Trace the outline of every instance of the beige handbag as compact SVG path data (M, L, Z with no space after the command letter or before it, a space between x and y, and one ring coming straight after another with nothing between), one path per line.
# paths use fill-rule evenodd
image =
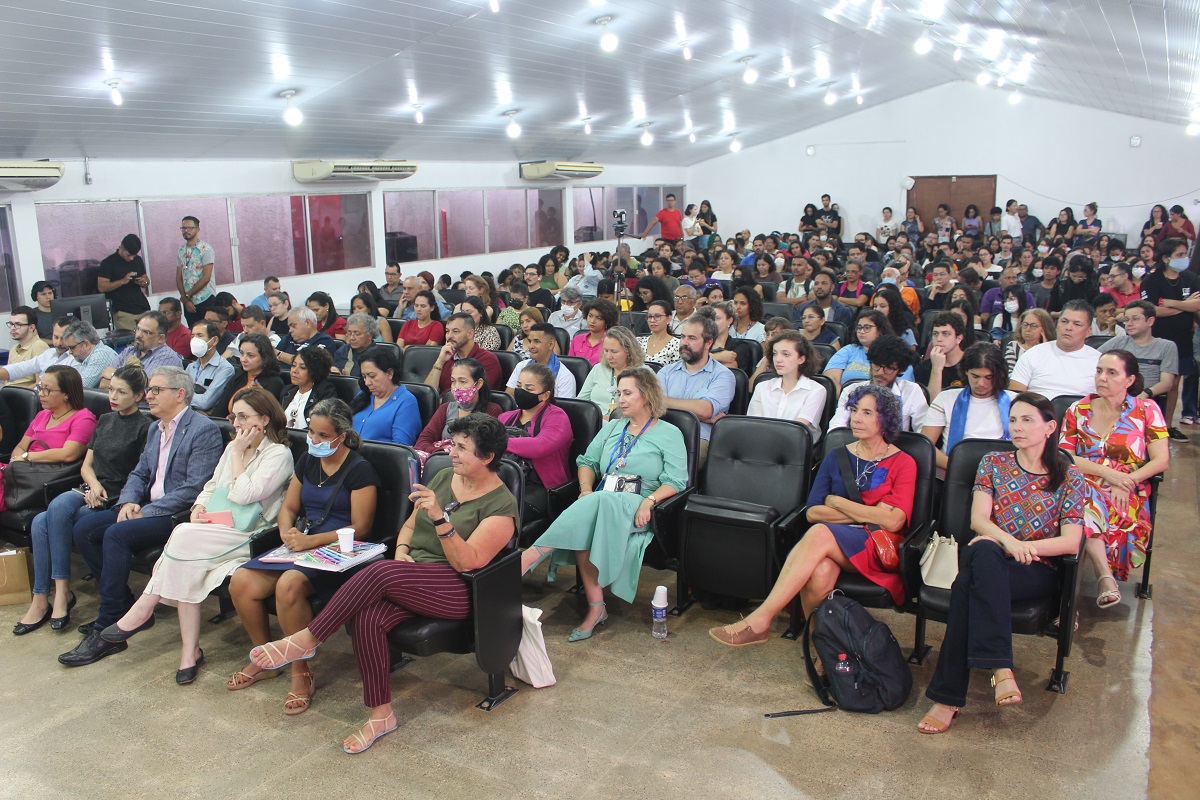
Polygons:
M958 543L954 537L942 537L934 534L930 539L920 561L921 580L927 586L949 590L958 574Z

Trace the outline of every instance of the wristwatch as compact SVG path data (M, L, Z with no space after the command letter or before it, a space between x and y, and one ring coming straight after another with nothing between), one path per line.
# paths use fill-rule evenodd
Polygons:
M449 522L448 518L449 514L459 507L462 504L455 499L443 508L444 516L437 520L432 520L432 524L436 527L445 524Z

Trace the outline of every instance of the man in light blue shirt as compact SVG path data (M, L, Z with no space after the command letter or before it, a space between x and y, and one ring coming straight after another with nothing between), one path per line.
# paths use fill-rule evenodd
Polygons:
M250 304L258 307L269 313L270 309L268 298L269 295L281 291L281 285L279 279L273 276L269 276L263 281L264 293L251 300Z
M86 321L75 321L64 330L61 337L62 344L73 358L74 366L80 374L84 388L98 388L103 372L106 368L118 366L117 353L103 343L96 329Z
M197 356L196 360L187 365L186 372L195 385L195 392L191 402L191 407L206 414L224 394L224 387L233 376L234 369L230 362L220 356L219 348L220 332L216 324L209 321L199 321L193 326L191 343L193 355Z
M668 408L690 411L699 418L701 435L699 464L703 465L706 461L712 424L727 413L734 396L736 383L733 372L710 357L710 352L718 332L713 311L703 308L683 323L680 344L680 360L662 369L657 376L667 398Z

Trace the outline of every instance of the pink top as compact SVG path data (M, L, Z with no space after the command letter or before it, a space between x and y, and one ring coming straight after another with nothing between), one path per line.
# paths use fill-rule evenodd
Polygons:
M593 347L588 340L589 332L584 332L572 337L568 355L584 358L590 362L592 366L596 366L599 362L602 353L604 338L603 335L598 343Z
M82 409L73 413L53 427L48 428L52 412L44 409L34 417L26 432L31 441L29 448L30 452L62 448L69 440L87 445L92 437L97 421L91 410ZM34 444L35 440L45 444Z
M573 433L567 413L555 405L547 405L544 409L540 427L536 436L510 437L507 444L507 451L516 456L530 459L539 479L546 488L554 488L567 483L570 479L567 462L569 450L573 440ZM506 425L518 426L521 410L500 414L499 421ZM536 420L530 423L531 432L536 426Z

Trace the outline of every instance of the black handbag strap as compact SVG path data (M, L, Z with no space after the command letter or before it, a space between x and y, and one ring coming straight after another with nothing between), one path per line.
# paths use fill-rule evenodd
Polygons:
M848 499L859 504L863 504L863 498L854 475L853 468L850 462L848 449L845 447L839 447L835 452L835 459L837 460L840 472L846 487Z
M351 450L348 455L348 459L353 459L348 468L344 463L341 475L334 485L332 493L324 509L322 516L318 521L309 523L308 528L313 531L318 531L328 518L342 486L349 475L356 467L358 463L363 458L356 452ZM305 454L306 463L304 468L306 473L311 459L309 455Z

